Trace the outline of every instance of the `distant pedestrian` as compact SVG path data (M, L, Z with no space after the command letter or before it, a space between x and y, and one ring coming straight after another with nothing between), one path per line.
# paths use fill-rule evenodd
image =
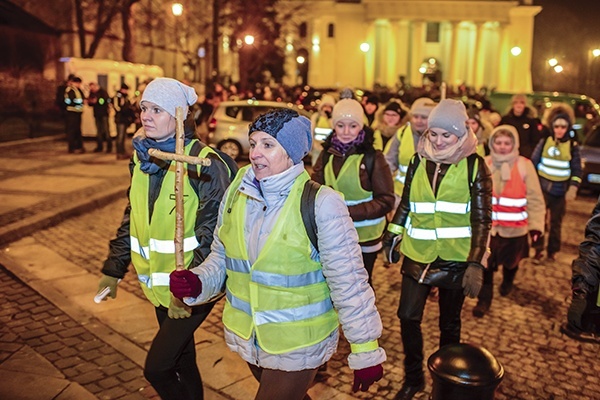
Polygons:
M503 279L499 289L501 295L506 296L511 292L515 276L519 268L521 260L529 257L529 235L534 243L543 235L545 216L545 203L535 168L530 160L519 155L519 136L516 128L510 125L501 125L494 129L489 140L490 155L484 159L492 174L493 187L492 224L490 247L491 253L488 259L488 265L484 272L483 286L478 296L478 301L473 310L473 316L483 317L490 307L493 299L493 274L501 266Z
M105 89L103 88L95 82L90 82L89 84L90 92L88 98L88 105L93 107L93 111L95 120L97 137L96 136L97 145L94 152L102 152L104 147L104 142L106 142L106 152L109 153L112 151L112 139L110 135L108 118L109 114L109 106L111 102L111 99Z
M515 127L519 134L520 149L519 154L530 159L534 148L538 142L543 136L543 129L541 121L537 117L535 110L527 105L527 97L523 94L515 94L511 99L511 108L507 114L503 116L498 125L508 124Z
M203 389L195 351L194 332L208 315L216 301L190 308L171 295L169 288L169 273L175 270L176 258L174 241L176 224L175 201L175 186L176 174L174 161L161 161L149 155L148 150L152 148L175 154L176 140L176 108L181 106L186 116L189 106L195 103L197 96L193 88L169 78L157 78L148 84L141 101L141 117L144 129L133 138L135 151L130 161L131 181L128 204L115 238L110 241L109 254L102 268L103 275L99 283L99 290L110 287L110 298L116 298L118 281L126 275L130 261L135 268L139 282L145 295L155 308L159 329L150 346L144 368L144 375L163 400L203 400ZM211 166L185 165L184 184L184 214L183 245L185 266L189 268L197 265L206 258L210 251L220 202L230 182L229 169L223 160L209 147L197 141L192 130L186 133L184 154L210 158ZM129 310L130 318L135 318L136 310Z
M249 127L250 165L242 168L228 190L221 204L211 253L201 265L189 271L174 271L171 275L171 292L188 304L200 304L213 299L226 291L223 319L226 344L246 361L259 386L256 396L245 395L256 400L294 400L309 399L305 395L321 365L327 362L337 350L341 324L345 337L350 344L349 367L354 370L353 391L364 390L383 377L382 363L386 360L385 352L377 343L383 329L372 288L367 284L367 275L363 267L357 235L341 195L327 186L317 187L313 199L313 229L303 227L303 211L310 215L303 194L306 186L312 186L302 160L309 153L311 146L310 121L292 109L276 109L260 116Z
M343 194L351 217L358 232L362 253L364 266L368 273L370 285L372 283L373 268L378 254L382 247L381 242L386 223L386 214L392 210L395 202L391 173L382 152L373 148L373 130L364 124L364 112L359 102L353 99L341 99L333 108L332 119L334 132L324 141L322 151L313 167L312 180L329 186Z
M116 153L117 159L126 159L130 157L125 150L125 139L127 134L127 130L130 125L135 122L135 112L128 96L129 90L129 86L123 83L112 102L115 113L115 121L117 129L116 146Z
M392 214L398 205L402 196L405 178L409 163L416 151L420 138L427 128L427 123L430 112L435 107L436 103L430 98L423 97L415 100L410 107L409 116L409 121L401 128L397 130L384 149L384 153L386 161L389 166L393 176L394 182L395 204Z
M573 120L572 115L558 107L558 111L549 119L551 136L545 139L541 139L535 148L531 158L537 170L549 217L549 227L545 231L549 233L547 244L547 260L556 261L556 254L561 250L562 222L566 212L566 203L575 200L582 178L582 168L580 150L579 146L574 137L572 124ZM534 260L539 263L544 256L544 237L542 237L532 245L535 249Z
M408 114L408 111L400 101L392 100L384 107L383 113L379 114L374 135L374 148L383 152L387 144L397 133L398 131L406 122L405 120Z
M394 400L409 400L425 387L425 379L423 369L423 337L421 326L427 299L433 287L439 287L439 346L460 343L461 331L461 313L465 296L476 298L482 286L484 265L492 216L492 181L484 160L476 154L477 138L467 126L467 116L464 104L459 100L444 99L430 112L427 124L428 128L419 141L417 150L408 167L402 199L383 240L384 248L388 250L390 261L394 263L399 261L401 252L404 256L401 268L402 282L398 312L404 353L404 366L405 380Z
M333 125L331 120L333 109L335 105L335 99L330 95L325 94L322 97L317 110L311 116L311 128L313 135L313 147L311 150L311 165L314 165L318 157L322 150L322 143L333 131Z
M372 94L367 96L364 102L364 107L365 125L373 129L376 128L376 113L379 108L379 96Z
M482 119L480 113L475 109L472 108L467 111L468 119L467 123L478 139L477 152L481 157L485 157L489 153L488 142L489 137L492 131L492 126Z
M82 136L81 128L82 116L85 98L84 94L81 88L82 84L81 78L77 77L73 77L69 82L65 90L64 95L66 126L66 133L68 144L68 152L80 154L85 152Z

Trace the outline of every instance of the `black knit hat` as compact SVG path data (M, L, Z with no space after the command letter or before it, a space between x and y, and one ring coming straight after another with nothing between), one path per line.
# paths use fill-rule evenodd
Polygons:
M402 108L400 104L394 101L392 101L384 108L384 112L388 111L392 111L396 113L402 118L406 113Z

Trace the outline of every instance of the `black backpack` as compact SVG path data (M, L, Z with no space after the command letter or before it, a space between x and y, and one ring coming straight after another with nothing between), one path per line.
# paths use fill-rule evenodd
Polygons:
M232 182L236 175L239 169L237 164L230 156L223 152L215 148L212 148L219 157L225 162L229 169L230 173L229 182ZM188 175L192 186L197 196L199 193L199 175L197 166L192 164L188 164ZM196 140L193 144L190 152L190 156L198 156L202 149L205 144L200 142L201 141Z

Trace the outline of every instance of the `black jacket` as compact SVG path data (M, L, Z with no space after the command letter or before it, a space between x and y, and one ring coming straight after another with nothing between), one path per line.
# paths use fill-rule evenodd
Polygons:
M470 262L481 264L488 246L488 239L492 223L492 181L490 172L482 158L478 154L473 154L468 157L470 160L469 165L474 165L473 180L471 187L471 248L466 262L436 259L427 269L427 265L405 257L402 267L402 273L418 280L423 277L422 283L450 288L460 288L462 284L462 278L465 270ZM411 185L416 169L420 162L426 162L425 166L430 184L432 184L435 171L439 166L436 188L433 193L437 195L439 184L444 178L451 164L436 164L423 158L419 162L419 156L414 156L409 165L402 198L394 217L391 222L404 227L410 210L410 201L409 197Z
M596 291L600 285L600 198L593 211L591 219L587 222L585 232L585 239L579 244L579 255L572 263L572 282L573 290L583 290L588 293Z
M530 158L535 147L543 136L542 124L538 118L532 117L532 112L527 106L525 110L520 116L515 116L512 110L506 115L502 117L499 125L506 124L513 126L517 129L519 136L519 154L525 157Z
M217 220L220 202L229 184L229 173L226 164L213 154L208 155L212 162L210 166L202 166L199 178L198 189L199 197L198 210L195 216L195 230L197 239L200 245L194 251L194 259L191 266L197 266L208 256L213 239L213 233ZM131 206L129 202L125 209L123 219L114 239L109 242L109 254L102 269L103 274L118 278L123 278L131 261L130 226L130 218ZM150 185L149 202L150 218L152 218L153 207L162 185L165 174L168 168L168 162L165 162L162 169L158 173L150 175ZM132 175L136 164L135 163L132 157L129 167ZM175 257L172 262L175 266Z

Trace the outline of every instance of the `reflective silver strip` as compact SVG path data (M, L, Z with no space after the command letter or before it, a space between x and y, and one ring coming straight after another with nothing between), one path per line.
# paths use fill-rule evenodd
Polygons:
M316 127L314 131L314 134L315 140L319 140L322 141L326 139L328 135L329 136L333 130L329 128L324 128Z
M456 238L464 238L471 237L471 227L445 227L433 229L429 229L415 228L411 225L408 224L408 220L406 230L408 235L414 239L423 240L449 239Z
M254 321L257 326L268 323L279 323L299 321L317 317L333 309L333 305L330 298L326 298L320 302L293 308L265 311L257 311L254 315ZM235 296L227 290L226 297L232 307L245 313L252 317L252 310L249 303Z
M254 321L257 326L269 323L284 323L304 320L317 317L333 309L333 305L330 298L326 298L320 302L293 308L265 311L257 311L254 315Z
M228 290L226 292L226 297L232 307L245 313L250 316L252 315L251 307L249 303L235 296Z
M403 184L405 184L406 175L402 175L397 171L396 175L395 176L395 180L401 182Z
M562 169L557 169L548 167L542 164L538 164L538 170L544 172L549 175L553 176L562 177L568 177L572 174L571 173L570 169L566 170Z
M131 251L141 255L144 259L148 260L149 258L150 251L149 247L145 246L141 246L138 239L134 236L130 236L130 243Z
M492 205L497 205L511 207L525 207L527 204L527 199L525 198L512 198L502 197L498 198L493 196L492 201Z
M458 203L443 201L438 201L434 203L430 202L410 202L410 208L411 212L419 214L432 214L437 211L442 212L457 214L465 214L470 211L470 203Z
M252 271L251 280L256 283L268 286L287 287L299 287L324 282L325 279L320 269L311 272L295 275L285 275L260 271Z
M498 221L522 221L527 219L528 217L528 213L524 211L522 212L513 212L515 213L507 212L492 212L492 219Z
M541 159L541 163L549 167L562 168L570 168L570 162L568 161L562 160L558 160L550 158L542 157Z
M380 217L380 218L357 221L354 221L354 224L355 228L370 226L376 225L383 221L385 217Z
M347 206L352 206L363 203L373 200L373 196L371 194L370 196L364 199L358 200L346 200L345 202Z
M138 275L138 281L150 289L154 286L169 286L169 273L151 273L151 277L147 275Z
M399 171L400 171L404 173L406 173L408 169L408 165L405 165L399 164Z
M174 240L168 240L150 239L149 244L150 250L160 253L167 254L175 254L175 245ZM184 252L192 251L200 245L195 235L190 237L184 238L183 243L183 248Z
M250 272L251 266L249 261L245 260L238 259L234 259L229 257L226 257L225 261L225 265L226 269L230 270L230 271L249 274Z

